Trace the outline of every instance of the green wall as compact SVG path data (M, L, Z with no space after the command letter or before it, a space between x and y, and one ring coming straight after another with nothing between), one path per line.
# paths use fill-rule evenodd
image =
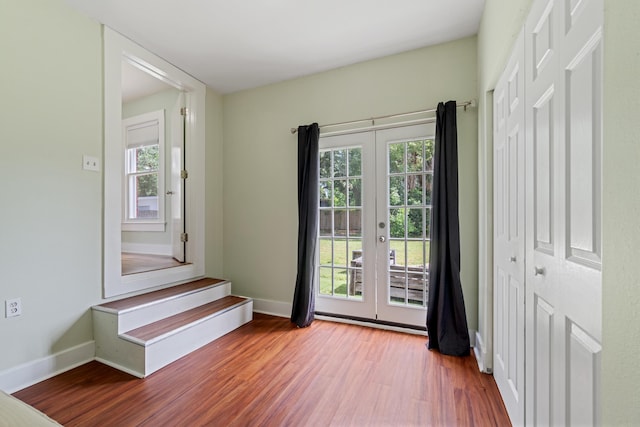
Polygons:
M2 122L0 129L0 222L1 226L0 263L0 301L2 305L0 320L0 371L47 356L93 339L90 306L99 301L101 292L101 248L102 182L101 173L81 170L83 154L102 158L102 65L101 30L98 24L72 11L59 0L16 0L2 2L0 9L0 75L0 115ZM4 318L4 299L22 297L23 315L15 318Z
M0 335L3 341L0 354L0 374L25 366L28 372L36 362L94 341L90 307L102 302L102 250L103 174L82 170L82 155L100 158L101 169L103 156L102 39L100 24L74 11L62 0L8 0L0 2L0 76L0 115L2 119L0 129L0 185L0 221L2 225L0 243ZM206 93L206 175L205 180L206 254L206 275L222 276L222 97L210 88ZM23 315L15 318L4 318L4 300L22 297Z
M605 0L604 53L604 84L603 201L603 347L602 370L603 425L640 425L640 370L637 365L640 352L640 264L637 259L640 252L640 175L639 171L640 147L640 135L638 123L638 113L640 109L640 38L638 23L640 19L640 3L636 0Z
M464 101L476 98L476 38L472 37L453 42L354 65L282 83L236 93L224 97L224 272L233 281L235 292L258 298L291 304L296 276L297 230L297 137L290 133L290 128L314 122L331 123L435 107L438 102L452 99ZM462 279L470 328L475 329L477 316L477 117L475 108L458 112L459 147Z
M205 162L205 224L205 273L208 277L225 278L232 278L225 275L223 264L225 258L223 250L223 239L224 235L223 222L223 128L222 118L223 106L223 97L207 87L206 96L206 124L205 137L206 141Z

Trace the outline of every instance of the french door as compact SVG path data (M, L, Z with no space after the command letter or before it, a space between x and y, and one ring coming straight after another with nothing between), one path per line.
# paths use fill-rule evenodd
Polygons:
M434 125L427 124L320 138L319 231L318 287L315 308L319 312L407 325L425 327L428 294L429 226L431 211L431 195Z

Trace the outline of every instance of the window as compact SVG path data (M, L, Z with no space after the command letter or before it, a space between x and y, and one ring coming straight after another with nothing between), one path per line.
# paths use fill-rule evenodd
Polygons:
M123 231L164 231L164 155L164 111L160 110L123 120L124 136L124 195Z

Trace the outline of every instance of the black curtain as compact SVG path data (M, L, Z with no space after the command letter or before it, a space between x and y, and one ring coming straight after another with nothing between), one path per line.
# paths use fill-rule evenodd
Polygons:
M437 107L432 198L429 286L427 321L428 338L428 348L438 350L443 354L459 356L470 355L470 342L460 276L460 252L458 196L458 174L456 101L449 101L445 105L441 102Z
M299 126L297 131L298 137L298 216L299 220L298 239L297 276L291 317L291 321L299 327L309 326L314 321L316 280L315 271L317 238L318 216L319 155L319 128L317 122L307 126Z

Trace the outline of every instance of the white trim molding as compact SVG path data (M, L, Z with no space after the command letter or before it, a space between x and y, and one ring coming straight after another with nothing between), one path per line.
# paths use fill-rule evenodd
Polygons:
M57 375L89 362L95 360L95 342L91 340L52 355L16 366L0 372L0 390L10 394Z
M476 332L475 335L474 354L480 371L487 374L492 374L492 369L488 362L489 362L488 357L487 350L482 337L479 332Z

